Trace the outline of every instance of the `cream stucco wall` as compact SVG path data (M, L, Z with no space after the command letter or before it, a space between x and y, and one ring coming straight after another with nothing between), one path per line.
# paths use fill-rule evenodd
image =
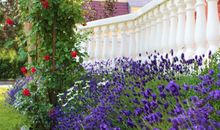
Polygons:
M131 7L130 9L131 13L136 12L142 7Z

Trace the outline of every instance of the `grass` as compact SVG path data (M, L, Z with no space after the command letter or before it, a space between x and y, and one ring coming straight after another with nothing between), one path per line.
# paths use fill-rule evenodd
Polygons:
M4 93L8 90L4 88L0 88L0 130L20 130L20 127L25 123L26 119L23 115L20 114L14 109L8 105L6 105L5 100L5 95Z

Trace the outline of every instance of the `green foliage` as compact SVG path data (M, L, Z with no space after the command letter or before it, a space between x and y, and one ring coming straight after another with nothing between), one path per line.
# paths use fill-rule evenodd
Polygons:
M17 0L7 0L5 1L0 1L0 48L0 70L1 74L0 77L1 80L14 79L20 74L19 67L23 64L27 57L27 56L23 55L25 56L21 58L18 54L20 51L26 49L21 47L21 42L23 38L18 37L23 34L22 28L23 28L22 22L19 21L20 17L20 13L19 13ZM6 19L8 19L9 18L15 23L11 26L6 23Z
M81 7L83 3L81 0L44 0L49 4L45 6L40 0L18 0L19 4L21 10L22 22L29 23L32 25L31 32L26 35L21 35L20 39L26 38L21 44L26 45L26 41L28 41L32 44L28 44L28 48L32 48L32 50L28 52L25 50L20 50L20 56L24 57L28 55L32 58L32 63L26 64L26 67L28 71L26 75L33 77L33 79L24 88L30 90L31 96L25 96L22 91L16 95L17 99L16 100L15 107L23 113L28 116L34 130L46 130L50 129L54 124L53 120L49 119L49 112L55 108L58 104L57 94L63 92L69 88L74 82L79 80L84 74L84 70L81 64L83 62L83 58L88 56L87 54L80 45L83 41L87 40L86 35L79 33L76 27L76 24L80 24L84 22L82 15L82 9ZM77 57L71 56L72 51L77 52ZM30 71L33 66L36 70L36 72ZM49 59L45 60L45 56L49 56Z

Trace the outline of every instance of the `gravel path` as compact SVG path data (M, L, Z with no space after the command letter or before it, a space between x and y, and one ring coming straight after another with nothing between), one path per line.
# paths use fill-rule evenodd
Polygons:
M8 88L12 87L13 82L11 81L0 81L0 88Z

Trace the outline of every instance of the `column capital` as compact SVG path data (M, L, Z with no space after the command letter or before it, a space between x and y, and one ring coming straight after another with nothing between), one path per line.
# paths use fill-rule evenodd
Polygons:
M120 30L121 31L125 31L126 27L126 24L124 23L120 23L118 26Z
M186 10L194 10L195 9L194 4L195 6L195 0L184 0L184 1L186 4Z
M116 32L117 25L115 24L111 25L110 24L110 28L111 32Z
M94 33L98 35L102 32L101 31L100 27L96 27L95 29L94 27Z
M102 26L101 28L102 32L107 33L109 29L109 27L107 26Z

